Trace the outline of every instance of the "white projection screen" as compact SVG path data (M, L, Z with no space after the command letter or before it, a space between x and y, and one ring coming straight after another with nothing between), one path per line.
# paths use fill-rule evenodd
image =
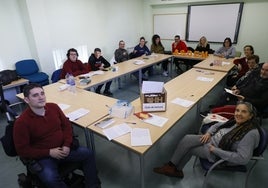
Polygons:
M209 42L223 42L226 37L230 37L233 43L237 43L238 36L240 24L243 8L243 3L233 3L229 4L222 4L200 5L189 5L188 8L187 22L186 33L186 40L195 42L199 40L201 36L205 36Z

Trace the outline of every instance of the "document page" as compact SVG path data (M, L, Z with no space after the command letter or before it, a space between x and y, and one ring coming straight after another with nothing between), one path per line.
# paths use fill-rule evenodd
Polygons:
M80 108L72 112L67 114L66 116L71 120L69 121L74 121L87 114L88 112L89 114L89 110L82 108Z
M171 101L171 102L175 104L177 104L184 107L189 107L193 105L194 103L194 101L191 101L179 98L177 98Z
M199 76L198 75L197 80L207 82L211 82L215 79L214 78L210 78Z
M125 123L123 123L118 125L117 125L110 128L104 129L103 132L108 139L109 140L111 140L118 137L128 133L131 132L131 127Z
M137 128L133 128L131 132L131 146L139 146L152 145L152 143L149 129Z
M152 114L150 114L152 117L142 120L145 122L159 127L163 127L163 126L168 120L167 118L159 116Z
M71 105L60 103L58 105L62 111L63 111L69 108L70 106Z
M161 93L163 91L164 83L164 82L148 81L143 81L142 86L142 93Z
M233 93L233 91L229 89L225 88L225 90L226 92L235 96L239 96L237 94Z

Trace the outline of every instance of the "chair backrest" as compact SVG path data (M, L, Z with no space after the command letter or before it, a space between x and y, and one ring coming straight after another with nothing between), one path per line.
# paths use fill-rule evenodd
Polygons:
M254 150L253 156L261 156L266 148L268 144L268 134L267 130L262 127L259 128L260 139L258 147Z
M35 60L33 59L29 59L25 60L19 61L15 64L17 74L20 76L24 76L31 75L35 73L39 72L39 69Z
M60 81L60 77L61 75L62 69L58 69L54 71L51 77L52 84L53 83L54 83L58 81L59 79Z
M235 57L241 57L241 53L242 54L240 51L236 51Z

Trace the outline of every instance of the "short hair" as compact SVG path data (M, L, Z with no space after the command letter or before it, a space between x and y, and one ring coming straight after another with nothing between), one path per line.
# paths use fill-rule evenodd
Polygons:
M244 49L248 47L248 49L249 47L252 52L253 55L254 53L254 49L252 45L246 45L245 44Z
M78 57L79 55L76 49L74 48L70 48L67 52L66 57L67 55L68 60L71 52L75 52Z
M248 57L247 60L251 60L254 59L257 65L259 62L259 56L257 55L252 55Z
M180 35L175 35L174 39L175 38L179 38L180 40Z
M26 85L23 90L23 93L24 97L29 97L30 91L35 88L39 88L43 89L43 87L39 84L35 83L31 83L27 85Z
M226 39L228 42L229 40L230 46L232 46L232 42L230 37L226 37L224 40L223 45L225 48L225 43Z
M124 40L120 40L119 43L120 44L122 42L124 42Z
M101 52L101 49L100 48L96 48L95 47L94 52Z
M140 41L143 40L145 40L145 37L140 37Z

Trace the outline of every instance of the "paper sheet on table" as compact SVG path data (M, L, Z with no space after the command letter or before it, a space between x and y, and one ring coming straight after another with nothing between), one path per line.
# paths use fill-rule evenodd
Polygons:
M89 77L93 76L94 75L99 75L104 74L104 71L100 70L96 71L92 71L88 73L80 75L80 76Z
M162 93L164 85L164 82L148 81L143 81L142 86L142 93Z
M163 127L163 126L168 120L168 118L162 117L152 114L150 114L152 117L142 120L145 122L159 127Z
M62 111L63 111L69 108L70 106L71 105L60 103L58 105Z
M134 64L138 65L146 63L144 61L140 60L134 60Z
M230 62L224 62L223 60L222 65L222 66L226 65L230 65Z
M189 107L193 105L194 103L194 101L191 101L179 98L177 98L171 101L171 102L175 104L177 104L184 107Z
M232 90L225 88L224 88L226 92L235 96L239 96L236 94L234 94Z
M135 128L133 128L131 132L131 146L139 146L152 145L152 143L149 129Z
M210 82L211 82L215 79L214 78L210 78L199 76L198 75L197 80L201 81Z
M117 125L110 128L104 129L103 132L108 139L109 140L111 140L118 137L128 133L131 132L131 127L125 123L123 123L118 125Z
M66 116L71 120L69 121L73 121L76 120L85 115L90 112L89 111L89 110L82 108L80 108L72 112L67 114Z

